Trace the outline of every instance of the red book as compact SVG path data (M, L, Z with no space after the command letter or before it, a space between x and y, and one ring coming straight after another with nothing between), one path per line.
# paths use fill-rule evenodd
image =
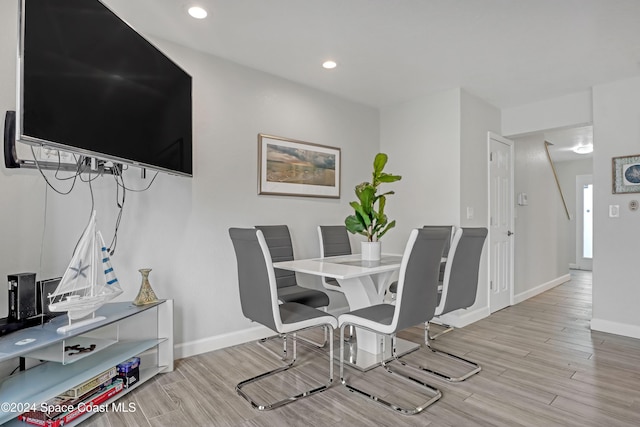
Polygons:
M84 414L84 413L94 411L94 406L95 407L103 403L123 390L123 384L121 380L118 380L110 386L96 394L92 397L82 402L73 405L73 409L52 419L43 420L24 415L19 415L18 419L30 424L45 427L60 427L74 420Z

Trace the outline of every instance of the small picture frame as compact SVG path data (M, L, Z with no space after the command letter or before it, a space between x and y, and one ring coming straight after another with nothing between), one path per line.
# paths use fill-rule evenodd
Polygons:
M616 157L612 158L613 180L612 194L628 193L640 193L640 154L637 155Z
M341 153L340 148L333 147L264 134L258 134L258 195L278 195L335 198L340 198L340 185Z

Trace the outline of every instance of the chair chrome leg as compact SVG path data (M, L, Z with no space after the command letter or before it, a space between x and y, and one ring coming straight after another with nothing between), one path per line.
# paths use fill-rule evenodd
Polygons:
M425 330L425 343L431 352L443 355L470 367L471 369L465 373L457 377L452 377L447 374L423 368L421 369L424 371L430 372L450 382L458 382L463 381L481 371L481 366L476 362L445 351L436 349L432 346L429 331L429 325L427 322Z
M435 348L431 346L431 338L429 332L429 325L428 321L425 325L425 343L427 347L431 352L445 356L471 367L471 369L465 373L457 377L453 377L448 374L433 370L427 367L420 365L416 365L410 364L399 358L394 359L404 366L420 370L450 382L458 382L463 381L481 371L481 368L479 364L473 361L464 358Z
M277 357L283 361L287 360L288 355L287 352L287 347L286 334L279 334L258 340L257 344L261 347ZM328 327L323 326L324 339L323 343L316 342L305 337L299 336L296 338L301 342L309 344L320 349L325 348L328 341ZM283 344L282 355L276 352L264 344L270 340L278 339L283 338Z
M325 390L329 388L333 381L334 372L333 361L333 341L329 340L329 375L327 383L319 385L290 397L287 397L276 402L261 404L256 401L243 390L246 385L257 382L263 379L288 370L294 365L297 357L297 333L292 333L292 358L290 363L259 375L243 381L237 384L236 389L237 393L250 403L252 407L258 410L271 410L304 397L306 397ZM283 338L286 340L286 334L283 334ZM330 331L333 332L333 327Z
M442 331L434 335L429 335L428 339L432 340L436 340L439 337L445 334L454 330L454 327L446 324L444 324L440 325L446 328ZM428 325L431 323L427 321L425 325L428 330ZM425 338L425 343L427 342L427 338Z
M340 379L342 384L346 386L349 391L357 393L397 412L407 415L413 415L419 413L437 401L442 397L442 393L434 387L414 377L397 372L391 370L384 360L384 338L381 344L382 350L380 358L381 365L385 370L425 389L429 398L426 402L414 408L405 408L401 406L383 399L367 391L355 387L346 382L344 375L344 330L346 324L341 327L340 334ZM395 334L391 336L392 344L392 353L395 359L397 358L396 341Z
M322 343L317 342L307 338L299 336L298 338L299 340L312 345L320 349L325 348L326 345L328 341L328 337L327 326L323 326L324 336L324 342Z
M283 361L284 361L288 358L287 351L287 345L286 334L280 334L272 336L265 338L263 338L257 341L257 344L261 347L277 357ZM283 344L282 355L276 352L270 348L265 345L266 342L270 340L278 339L283 338Z
M323 325L324 341L321 343L317 342L307 338L301 336L297 338L305 343L310 344L318 348L318 349L322 349L326 346L328 339L328 327ZM328 312L328 308L327 307L323 307L323 312ZM331 337L332 341L333 337Z

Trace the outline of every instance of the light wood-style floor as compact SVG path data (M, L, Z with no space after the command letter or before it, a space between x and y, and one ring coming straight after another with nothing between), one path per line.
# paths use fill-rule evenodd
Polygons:
M591 305L591 273L572 271L572 280L540 295L498 312L476 323L442 336L436 343L441 348L481 362L483 371L462 383L449 384L437 379L428 380L443 391L442 399L418 415L403 416L348 391L339 383L337 364L334 385L331 389L272 411L258 412L236 393L233 386L240 381L276 366L276 360L253 342L176 361L176 371L158 377L122 399L135 405L136 413L105 413L93 417L83 425L95 427L138 426L426 426L640 426L640 340L590 331ZM322 379L327 365L324 354L299 344L298 360L301 366L293 374L295 378L276 381L274 387L300 387L311 379ZM389 394L410 403L419 404L421 396L403 382L377 368L366 374L376 392L384 395ZM441 365L437 357L422 350L408 357ZM417 327L401 333L403 337L419 342L423 339L423 331ZM364 374L348 369L346 376L357 381Z

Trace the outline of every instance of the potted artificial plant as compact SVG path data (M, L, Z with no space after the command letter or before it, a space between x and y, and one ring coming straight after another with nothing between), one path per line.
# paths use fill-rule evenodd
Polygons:
M396 220L389 221L385 213L386 196L394 194L393 190L377 195L379 185L383 183L390 183L400 180L402 176L389 174L382 172L389 157L383 153L379 153L375 156L373 167L372 182L363 182L355 187L355 194L359 200L349 203L355 212L345 219L345 225L348 231L354 234L360 234L367 237L367 241L362 243L362 258L366 260L379 260L381 252L379 239L389 230L395 226Z

